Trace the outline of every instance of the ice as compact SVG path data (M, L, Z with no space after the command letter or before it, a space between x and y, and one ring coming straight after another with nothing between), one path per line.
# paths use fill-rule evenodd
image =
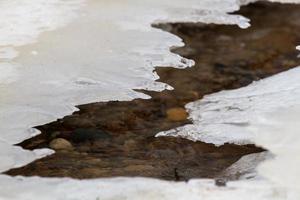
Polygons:
M150 98L145 95L134 91L133 89L163 90L172 88L166 84L155 82L159 77L153 72L154 66L170 66L182 68L192 66L193 62L170 52L170 48L184 45L179 37L150 26L154 23L169 22L195 22L225 24L235 24L243 28L249 27L249 20L245 17L228 13L238 10L240 5L248 4L252 0L110 0L105 0L1 0L0 5L0 133L0 172L21 166L54 152L44 149L28 151L13 145L39 133L34 127L60 118L75 111L75 105L98 101L121 100L129 100L135 98ZM248 87L233 91L227 91L205 97L202 101L191 103L187 107L195 124L167 132L170 135L186 137L195 140L200 140L220 145L226 142L243 143L256 143L268 149L277 156L275 160L269 161L259 168L259 174L265 179L255 180L243 180L229 183L227 187L216 187L213 180L192 180L187 183L179 183L143 178L129 178L99 179L82 181L69 179L51 179L35 177L31 178L0 176L0 199L7 200L59 199L63 200L90 199L183 199L226 200L238 198L268 200L298 200L299 161L295 159L299 152L296 131L299 126L296 120L299 113L290 108L299 102L299 77L300 69L298 68L253 84ZM273 147L273 144L280 144L282 148ZM281 114L285 109L288 114ZM282 132L286 134L282 140Z
M36 42L38 37L42 32L54 30L65 25L69 22L75 17L78 10L83 4L85 0L71 0L67 1L59 0L46 0L48 1L40 0L21 1L17 0L2 0L0 3L1 10L0 17L0 21L1 25L0 30L0 45L1 47L5 46L10 47L16 46L25 45L29 43Z
M258 81L246 87L235 90L228 91L224 91L204 97L202 100L188 104L187 108L193 121L193 125L187 125L170 131L159 133L158 136L164 136L164 135L188 138L197 141L202 141L221 145L225 143L235 143L239 144L248 143L252 143L264 148L274 155L274 158L264 161L262 165L258 167L258 176L253 169L253 164L257 166L257 161L262 160L261 156L253 155L246 156L225 171L228 176L241 172L241 179L255 177L255 179L247 182L242 181L232 182L234 184L244 183L252 188L251 184L262 184L261 187L271 187L263 192L269 191L274 196L260 197L258 199L271 199L296 200L300 198L300 161L299 157L300 149L300 137L299 133L300 127L300 66L269 78ZM251 199L257 199L256 194L246 194ZM237 190L242 189L237 186Z
M222 181L239 180L257 179L258 180L262 179L258 173L257 168L261 163L270 159L274 157L273 156L270 152L266 151L265 152L249 154L244 156L232 165L223 171L220 176L219 176Z
M300 100L300 67L298 67L271 77L253 83L247 87L229 91L224 91L214 94L206 96L201 100L187 104L186 107L189 112L193 124L160 133L156 136L168 135L169 136L178 136L194 140L198 140L217 145L222 145L226 143L246 144L253 143L255 135L249 130L246 128L259 116L279 108L289 108L290 106L297 105Z
M4 142L0 141L0 154L1 160L0 171L4 171L12 167L20 167L33 161L38 158L40 158L51 154L54 152L51 150L41 150L43 149L31 151L25 150L24 151L21 147L13 146L12 146Z
M239 9L239 4L234 0L219 0L207 1L189 0L188 2L179 0L174 1L144 0L115 0L111 1L101 0L50 0L46 2L42 0L25 1L9 0L2 0L0 4L1 11L0 18L0 97L0 140L9 144L16 144L39 133L33 127L50 122L76 111L75 105L99 101L120 100L130 100L136 98L150 98L146 95L135 91L132 89L143 89L160 91L173 88L166 84L154 81L159 78L157 74L153 72L155 66L191 67L194 62L170 52L170 48L178 47L184 45L180 38L167 32L151 27L153 23L173 21L188 21L192 22L236 24L242 27L248 26L248 19L238 15L226 14Z
M83 181L68 179L43 179L35 177L29 178L0 176L0 193L5 200L13 200L17 199L28 200L38 199L45 200L79 200L83 199L88 200L117 200L121 199L140 200L151 200L155 199L164 200L180 200L184 199L195 200L229 200L242 198L246 200L252 200L256 199L263 200L297 200L294 198L286 198L285 194L282 190L264 181L246 181L232 182L226 187L217 187L212 180L192 180L188 182L169 182L160 180L141 178L120 178L88 180ZM15 188L19 188L18 192L15 192Z
M268 149L274 154L276 155L275 159L269 161L262 164L259 168L259 173L273 182L279 184L283 188L288 188L287 195L293 195L299 199L300 197L300 161L299 157L300 149L300 137L299 132L300 124L299 120L300 114L300 103L299 103L288 108L284 107L278 108L275 112L271 112L263 116L259 116L254 125L250 127L250 130L256 133L255 141L258 145L262 145Z
M6 59L10 60L8 59L12 59L18 56L18 52L13 48L11 47L7 47L5 48L1 48L0 51L0 59L4 60Z

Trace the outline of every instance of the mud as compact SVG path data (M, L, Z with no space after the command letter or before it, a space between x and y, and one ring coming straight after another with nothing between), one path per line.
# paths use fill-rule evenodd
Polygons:
M136 176L151 177L169 180L187 180L191 178L214 178L244 155L264 151L253 145L241 146L229 144L220 147L200 142L194 142L180 138L165 137L155 138L156 133L190 123L183 109L185 104L199 99L206 95L226 89L233 89L248 85L253 81L278 73L300 64L295 46L300 44L300 5L286 5L274 3L256 3L242 8L238 13L250 18L252 27L245 30L229 25L179 24L166 24L158 26L183 38L186 46L173 51L179 54L196 61L196 66L186 69L163 68L157 67L156 71L160 77L160 81L167 83L174 87L174 91L155 92L141 91L151 95L152 99L147 100L139 99L121 102L115 101L104 103L102 102L78 106L80 111L51 123L37 127L42 134L18 144L27 149L49 148L50 142L57 138L63 138L69 141L73 146L71 150L59 150L53 155L36 161L24 167L10 170L6 173L12 175L55 177L70 177L79 179L121 176Z

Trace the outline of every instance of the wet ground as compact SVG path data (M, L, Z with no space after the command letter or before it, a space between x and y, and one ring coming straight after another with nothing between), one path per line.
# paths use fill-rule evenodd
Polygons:
M42 148L46 147L58 150L54 155L38 160L24 167L10 170L6 174L30 176L35 175L49 177L71 177L81 179L88 178L122 176L137 176L152 177L170 180L186 180L192 178L213 178L219 176L221 172L243 156L263 150L252 145L242 146L227 144L220 147L200 142L194 142L180 138L165 137L155 138L156 133L190 123L187 119L187 114L184 109L185 104L199 99L206 95L226 89L233 89L248 85L253 81L278 73L300 64L295 46L300 44L300 5L283 5L275 3L256 3L242 8L239 13L251 19L252 28L244 30L232 25L176 24L161 25L160 27L177 35L184 39L186 46L175 50L178 54L196 60L196 66L187 69L161 68L157 67L156 71L160 77L160 81L167 83L174 87L173 91L156 92L142 91L152 96L149 100L138 99L131 101L99 103L79 106L80 111L55 122L37 127L43 133L20 144L24 148L29 149Z

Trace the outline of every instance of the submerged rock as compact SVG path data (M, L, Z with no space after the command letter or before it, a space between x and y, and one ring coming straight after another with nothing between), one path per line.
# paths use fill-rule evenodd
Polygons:
M172 121L183 121L187 119L188 115L185 109L183 108L172 108L168 110L167 111L167 118Z
M58 138L53 140L52 140L49 145L49 147L55 150L73 150L73 145L67 140L62 138Z

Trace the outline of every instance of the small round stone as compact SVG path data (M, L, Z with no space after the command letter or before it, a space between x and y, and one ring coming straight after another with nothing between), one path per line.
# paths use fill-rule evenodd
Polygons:
M172 108L167 110L167 118L172 121L183 121L187 119L188 115L185 109L183 108L177 107L179 108Z
M62 138L59 138L52 140L49 145L51 149L56 150L72 150L73 148L72 144L67 140Z

